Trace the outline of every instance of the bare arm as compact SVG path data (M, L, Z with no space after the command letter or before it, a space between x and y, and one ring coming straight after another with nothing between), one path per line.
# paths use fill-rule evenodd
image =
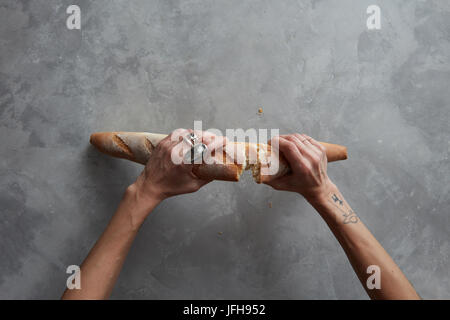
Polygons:
M421 299L400 269L351 208L337 188L327 176L327 163L325 150L317 141L305 135L294 134L287 136L281 136L272 141L272 145L278 146L280 150L289 162L292 170L290 174L268 183L276 189L297 192L305 197L308 202L312 205L326 222L344 250L352 266L368 295L373 299ZM381 289L369 289L366 284L368 278L367 267L376 266L380 268L381 282Z
M66 289L61 299L107 299L110 295L132 243L146 217L161 200L154 198L144 202L140 201L136 185L131 185L127 190L117 210L102 235L91 250L81 266L81 289Z
M135 236L148 215L160 202L169 197L180 194L194 192L210 181L200 180L192 172L192 165L183 163L176 165L172 160L172 151L179 141L173 136L184 136L188 134L189 130L179 129L158 144L144 170L135 183L128 187L118 208L105 230L84 261L81 266L81 289L66 290L61 299L107 299L110 295ZM202 140L211 150L220 146L226 141L220 137L216 137L209 133L203 133Z
M419 299L418 295L410 283L394 261L357 216L340 193L337 187L331 185L328 193L320 195L319 198L308 200L319 213L328 225L344 250L352 266L368 295L373 299ZM369 276L366 269L370 266L375 266L379 267L381 279L380 284L380 289L369 289L366 283Z

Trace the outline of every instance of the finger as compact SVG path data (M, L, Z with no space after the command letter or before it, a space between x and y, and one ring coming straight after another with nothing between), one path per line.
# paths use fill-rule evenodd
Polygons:
M296 144L297 148L298 148L300 153L302 153L302 149L305 149L305 146L302 140L304 139L299 138L294 134L291 135L287 135L285 139L291 141Z
M191 150L192 145L185 140L192 131L191 129L180 128L173 131L170 135L167 143L164 147L169 151L165 155L165 161L172 161L173 164L177 166L185 162L185 154Z
M272 146L276 148L278 142L278 148L281 152L288 162L292 170L295 171L300 170L306 165L304 157L299 150L297 146L294 142L288 140L282 137L278 137L272 140L273 142Z
M292 142L296 145L303 157L301 163L300 161L301 169L305 170L310 168L311 167L310 163L316 160L319 160L319 155L314 152L309 145L305 145L305 139L307 139L302 136L297 134L293 134L291 135L286 136L286 139Z
M298 134L294 134L289 137L294 140L299 141L298 147L299 145L300 151L305 158L312 161L320 159L320 151L315 148L317 147L312 146L304 135Z
M319 156L320 161L319 162L321 166L320 167L320 172L326 176L327 174L327 161L326 148L321 144L317 141L312 138L307 136L310 140L309 140L311 144L317 148L320 152Z
M216 135L215 133L207 131L202 131L190 129L180 129L179 133L177 134L181 134L180 141L183 137L184 138L190 134L190 133L194 133L196 137L196 142L195 140L194 144L203 143L209 147L210 148L216 148L221 145L225 145L227 141L226 137L220 135Z
M312 150L320 156L321 154L321 150L311 143L311 140L312 138L305 134L295 134L295 136L302 140L305 146L312 149L310 150Z
M158 154L160 158L165 159L170 158L171 153L172 149L172 143L171 138L172 137L168 136L166 137L158 143L157 148L153 153Z
M221 136L217 136L213 135L214 136L206 137L204 136L202 142L207 146L207 150L203 154L203 159L204 163L208 164L219 163L223 163L224 159L223 155L226 148L227 141L225 137Z
M264 182L263 183L270 186L275 189L277 190L281 190L286 188L287 184L288 186L289 175L285 175L276 179Z
M169 136L169 141L167 146L166 144L166 148L170 151L169 154L166 154L166 158L170 157L175 164L179 164L184 159L182 159L186 153L191 147L191 145L185 141L185 137L186 138L190 132L188 129L180 128L173 131Z
M172 140L171 142L173 132L171 133L165 137L158 143L156 147L162 148L163 146L167 146L167 145L172 143Z
M322 155L325 155L326 158L326 150L325 146L320 143L314 139L310 137L309 138L311 139L309 140L311 144L315 146L321 151Z
M202 138L202 143L203 143L208 146L209 149L215 149L222 148L226 145L227 141L227 138L223 136L219 136L212 134L204 134Z
M167 147L170 151L168 155L166 153L166 158L171 158L172 162L176 165L180 165L180 163L185 162L185 155L191 150L192 144L187 141L188 135L194 131L190 129L179 128L175 130L169 135L170 141Z
M205 144L208 148L208 153L210 154L214 154L216 150L219 150L224 149L228 141L227 137L220 135L218 135L212 132L206 131L202 132L200 132L201 136L200 137L200 141Z
M196 142L202 141L201 142L207 141L212 137L219 136L213 133L208 131L204 131L198 130L189 129L187 130L191 133L194 133L197 138L200 139Z
M188 144L183 142L179 142L169 145L167 147L169 151L171 151L166 154L166 161L171 161L174 165L178 166L184 163L185 161L185 157L186 153L190 151L190 146L186 145Z
M194 133L196 137L195 141L192 141L193 145L191 144L185 143L185 148L184 152L185 154L189 153L194 145L198 145L202 143L208 147L203 153L202 157L195 160L195 164L206 163L206 159L210 159L211 154L214 155L216 151L222 149L226 143L226 138L222 136L207 131L203 131L188 129L186 135L186 136L190 133ZM186 159L187 164L190 164L188 156ZM211 161L214 162L214 159L211 158Z
M176 129L169 134L169 137L172 143L177 143L183 140L187 135L187 134L191 132L187 129L181 128L177 128L179 129Z
M206 141L213 137L221 136L209 131L201 131L195 130L194 132L197 136L202 138L202 140Z
M192 170L196 164L183 164L179 166L180 173L187 173L192 179L192 183L196 184L198 187L199 188L204 185L213 181L215 179L202 179L197 176Z
M295 143L297 146L300 152L306 159L310 160L315 159L319 157L319 155L315 150L311 149L313 147L311 146L306 144L306 138L305 138L301 135L297 134L293 134L289 136L288 135L287 139Z
M309 139L312 139L304 134L300 134L296 133L292 135L297 139L300 140L303 146L303 151L301 150L302 153L309 158L314 158L312 157L320 156L321 154L320 150L310 143Z

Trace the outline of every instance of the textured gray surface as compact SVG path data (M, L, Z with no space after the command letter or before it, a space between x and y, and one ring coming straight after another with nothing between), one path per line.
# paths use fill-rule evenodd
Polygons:
M81 263L111 217L126 186L139 174L140 166L101 155L87 145L90 132L105 130L126 130L167 132L179 127L191 127L194 120L204 120L204 128L280 128L282 134L300 130L322 140L348 145L350 160L329 166L329 173L359 215L394 258L424 298L450 298L450 245L449 241L450 141L450 1L373 0L249 1L234 0L148 1L32 1L0 0L0 140L1 146L0 179L0 298L58 298L65 288L66 266ZM302 298L367 299L341 248L318 215L299 197L255 184L246 176L240 184L214 182L195 194L170 199L158 207L143 226L133 246L114 291L113 298ZM366 31L366 6L376 3L382 7L382 31ZM79 4L82 11L82 31L69 31L65 26L67 5ZM259 107L265 109L262 116L256 115Z

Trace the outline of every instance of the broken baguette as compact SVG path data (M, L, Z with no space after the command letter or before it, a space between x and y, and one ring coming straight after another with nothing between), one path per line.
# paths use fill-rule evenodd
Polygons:
M211 153L213 159L207 163L193 165L193 173L201 179L210 180L239 181L244 170L251 170L254 180L258 183L268 182L287 173L290 169L287 162L281 154L277 157L273 157L271 153L271 145L260 143L259 144L240 142L228 142L221 152ZM142 132L100 132L91 134L90 143L102 152L115 157L127 159L145 165L150 158L152 152L159 142L168 135L161 134ZM326 149L327 158L329 162L347 159L347 151L346 147L338 145L320 142ZM278 170L270 170L276 168Z

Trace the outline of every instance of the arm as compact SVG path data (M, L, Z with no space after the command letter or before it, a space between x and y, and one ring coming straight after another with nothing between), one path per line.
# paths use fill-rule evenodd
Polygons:
M160 202L169 197L180 194L194 192L211 181L199 180L192 172L192 165L183 163L176 165L173 160L178 156L182 156L184 152L172 152L179 143L178 137L183 137L188 134L188 130L178 129L158 144L144 170L135 183L128 187L118 208L105 230L84 261L81 266L81 290L66 289L61 299L107 299L110 295L135 236L148 215ZM214 149L225 143L223 138L214 136L209 133L201 133L202 140L210 149Z
M400 269L351 208L337 188L327 176L327 163L326 154L323 146L313 139L305 135L294 134L287 136L281 136L272 140L272 145L277 146L289 162L292 172L287 175L268 183L276 189L296 192L304 196L307 201L313 206L325 221L342 247L359 279L370 298L375 299L421 299ZM372 265L380 267L381 283L381 289L367 289L366 281L371 274L367 274L367 268Z
M136 183L128 187L121 201L117 210L102 235L91 250L81 266L81 290L66 289L61 299L107 299L110 295L132 243L137 233L145 218L158 204L162 199L154 197L144 201L140 197L137 185Z

